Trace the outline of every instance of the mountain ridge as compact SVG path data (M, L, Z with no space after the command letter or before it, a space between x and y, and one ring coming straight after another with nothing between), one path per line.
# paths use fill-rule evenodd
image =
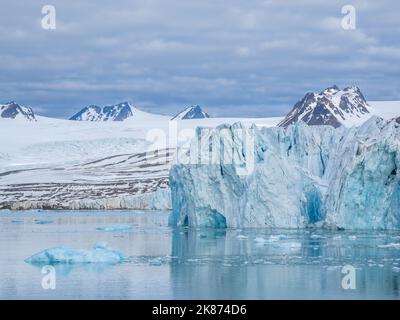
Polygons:
M127 102L123 102L116 104L102 107L95 105L91 105L84 108L69 118L69 120L80 121L123 121L133 116L133 107Z
M303 98L295 104L291 111L286 116L277 126L286 127L299 121L302 121L310 125L329 125L336 128L342 126L350 126L364 122L367 115L371 115L371 109L360 90L357 86L353 86L342 89L335 85L322 90L321 93L307 92Z
M0 106L0 118L10 118L8 119L24 118L28 121L36 121L35 115L32 109L32 108L20 105L14 101L11 101L5 104L1 105Z
M205 112L202 109L199 105L192 105L188 107L187 107L182 111L177 114L173 117L172 116L171 120L180 120L197 119L210 118L210 116Z

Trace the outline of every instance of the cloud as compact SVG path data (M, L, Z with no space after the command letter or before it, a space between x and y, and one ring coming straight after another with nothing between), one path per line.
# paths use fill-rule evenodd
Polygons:
M40 25L42 2L26 0L23 7L10 0L3 0L0 5L2 12L7 12L0 22L0 36L3 44L0 48L0 100L17 100L41 110L46 115L66 117L85 105L113 103L127 99L155 112L174 114L188 104L203 104L210 114L223 116L236 115L261 116L284 114L307 91L318 91L335 83L339 85L358 84L367 97L375 99L400 99L400 46L396 32L400 27L397 15L400 9L400 3L394 0L376 1L353 0L357 15L357 30L342 30L341 25L343 0L325 1L309 0L295 1L253 0L194 1L172 0L121 0L117 4L105 3L101 6L94 0L76 2L56 0L52 3L57 9L57 30L44 31Z
M251 51L249 47L245 46L241 46L236 49L236 54L241 57L245 57L250 55Z

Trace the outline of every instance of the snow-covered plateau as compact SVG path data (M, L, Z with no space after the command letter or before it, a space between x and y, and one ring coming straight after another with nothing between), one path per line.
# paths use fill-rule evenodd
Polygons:
M267 227L298 228L312 226L353 229L387 229L400 228L400 124L395 119L389 120L374 116L359 127L347 128L343 126L336 129L331 126L309 126L302 121L287 127L262 128L243 126L240 122L230 126L223 126L204 132L199 130L189 149L180 154L182 164L175 164L170 171L170 185L172 193L173 210L170 223L195 227ZM192 162L204 150L211 151L210 163ZM249 151L245 141L254 141L254 147Z
M275 126L282 118L247 119L229 118L190 119L171 121L171 117L147 113L134 107L133 116L121 121L72 121L36 116L36 121L29 121L23 116L12 119L0 118L0 209L66 209L73 210L96 209L155 209L160 210L171 209L169 182L169 171L178 143L184 143L192 138L196 127L202 125L214 127L223 123L234 123L241 120L248 124L255 123L262 126Z

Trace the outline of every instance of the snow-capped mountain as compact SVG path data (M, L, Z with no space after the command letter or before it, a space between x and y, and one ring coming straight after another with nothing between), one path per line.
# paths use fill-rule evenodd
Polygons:
M210 116L205 112L202 109L199 105L193 105L189 107L188 107L173 117L172 120L178 120L195 119L210 118Z
M296 103L294 107L278 126L285 127L301 120L309 125L329 125L336 128L342 125L348 127L360 124L366 121L371 115L371 110L363 95L358 87L348 87L342 90L335 85L324 90L318 94L314 93L307 93L303 99Z
M20 105L13 101L12 101L0 106L0 118L19 119L25 119L29 121L36 121L36 119L33 110L29 107L20 106Z
M69 120L88 121L123 121L128 118L133 116L133 107L127 102L123 102L118 104L109 106L101 107L93 105L84 108L69 119Z

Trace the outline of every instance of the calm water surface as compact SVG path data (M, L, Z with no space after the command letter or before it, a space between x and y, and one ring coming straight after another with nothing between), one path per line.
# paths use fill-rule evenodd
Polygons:
M203 230L172 228L167 225L169 212L119 211L76 212L70 211L54 212L48 211L42 212L30 211L22 212L0 211L0 299L365 299L369 298L386 299L398 299L400 292L400 232L366 231L355 232L341 231L336 232L320 230L259 230L255 229ZM42 278L41 267L31 265L23 261L29 256L45 249L62 245L77 249L91 249L96 242L107 242L109 246L129 256L129 262L116 265L55 265L57 285L56 290L44 290L41 285ZM356 290L344 290L341 285L343 276L341 272L344 265L353 265L356 269ZM103 232L95 229L114 224L129 224L133 228L124 232Z

